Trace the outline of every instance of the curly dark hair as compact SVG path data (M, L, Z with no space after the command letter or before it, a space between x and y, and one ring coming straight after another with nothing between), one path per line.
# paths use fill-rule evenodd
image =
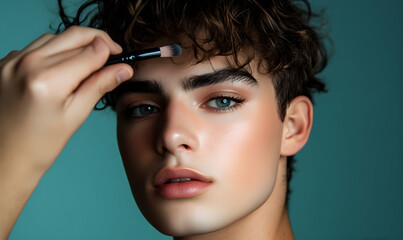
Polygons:
M244 67L254 59L258 60L259 70L272 76L276 94L280 119L284 120L287 107L294 98L301 95L306 96L313 101L313 92L326 92L325 83L316 75L326 67L328 56L323 40L325 36L320 36L320 30L323 25L313 26L311 19L322 16L313 13L307 0L296 1L284 0L127 0L90 0L81 5L74 17L69 17L66 13L61 0L58 0L59 6L59 13L63 23L59 26L58 31L74 25L84 25L104 30L127 51L142 49L145 45L156 41L162 37L169 39L179 41L178 36L184 36L190 40L192 44L191 49L196 59L200 62L207 60L214 56L221 55L227 56L232 55L239 67ZM290 190L289 185L293 171L294 156L287 158L287 203ZM116 101L113 92L105 95L102 100L104 107L110 106L114 109ZM251 54L241 63L239 56L244 49L250 49ZM206 33L201 38L200 32Z

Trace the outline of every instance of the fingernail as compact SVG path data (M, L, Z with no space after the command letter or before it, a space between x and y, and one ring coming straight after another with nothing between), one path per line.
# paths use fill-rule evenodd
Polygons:
M115 45L118 50L119 48L119 52L120 51L124 50L122 48L118 43L114 42Z
M121 70L117 72L116 77L118 84L131 78L131 73L125 68L121 69Z

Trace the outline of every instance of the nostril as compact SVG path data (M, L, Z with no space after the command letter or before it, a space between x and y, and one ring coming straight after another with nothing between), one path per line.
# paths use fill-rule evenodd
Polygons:
M181 149L183 150L187 150L185 151L191 150L191 149L190 145L184 144L182 144L178 146L177 150ZM166 153L171 152L166 146L162 146L162 147L161 151L162 150L161 154L168 154ZM173 150L172 153L174 152Z

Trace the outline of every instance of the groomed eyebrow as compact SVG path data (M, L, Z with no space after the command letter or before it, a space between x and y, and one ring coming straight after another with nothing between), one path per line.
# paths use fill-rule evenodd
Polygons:
M182 81L182 88L186 91L188 91L207 86L227 82L233 83L238 82L254 87L258 86L257 80L249 73L244 70L238 69L229 68L225 68L218 71L190 77ZM155 80L139 79L135 79L124 82L113 91L115 98L120 97L128 93L150 93L162 95L166 95L164 89L160 82Z
M111 92L110 92L109 97L109 101L110 101L112 106L115 106L117 102L120 98L125 96L126 94L135 93L147 93L156 94L164 96L164 90L162 86L159 82L152 80L143 80L137 79L135 80L129 80L121 84Z
M142 93L150 93L164 95L164 89L162 85L158 82L154 80L134 79L135 80L130 80L125 82L118 86L118 88L114 91L119 90L119 94L131 93L135 92Z
M229 68L225 68L218 71L200 75L194 76L187 79L182 82L182 88L186 91L192 90L203 87L211 85L218 84L226 82L232 82L230 83L238 82L249 85L252 87L258 86L258 82L251 74L244 70L238 69Z

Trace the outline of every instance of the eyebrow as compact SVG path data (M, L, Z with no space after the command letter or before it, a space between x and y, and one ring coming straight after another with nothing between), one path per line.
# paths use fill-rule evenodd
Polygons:
M194 76L183 80L181 86L186 91L190 91L199 88L222 83L229 82L233 83L236 82L242 83L254 87L258 86L258 82L251 74L244 70L238 69L229 68L225 68L218 71L213 72ZM152 93L161 95L165 95L165 91L161 83L155 80L139 79L133 79L123 83L116 89L114 91L116 97L120 97L125 94L130 93Z
M238 82L255 87L259 84L257 81L251 74L244 70L228 68L223 69L218 71L191 77L182 82L182 88L186 91L192 90L203 87L211 85L218 84L226 82L232 82L230 83Z

